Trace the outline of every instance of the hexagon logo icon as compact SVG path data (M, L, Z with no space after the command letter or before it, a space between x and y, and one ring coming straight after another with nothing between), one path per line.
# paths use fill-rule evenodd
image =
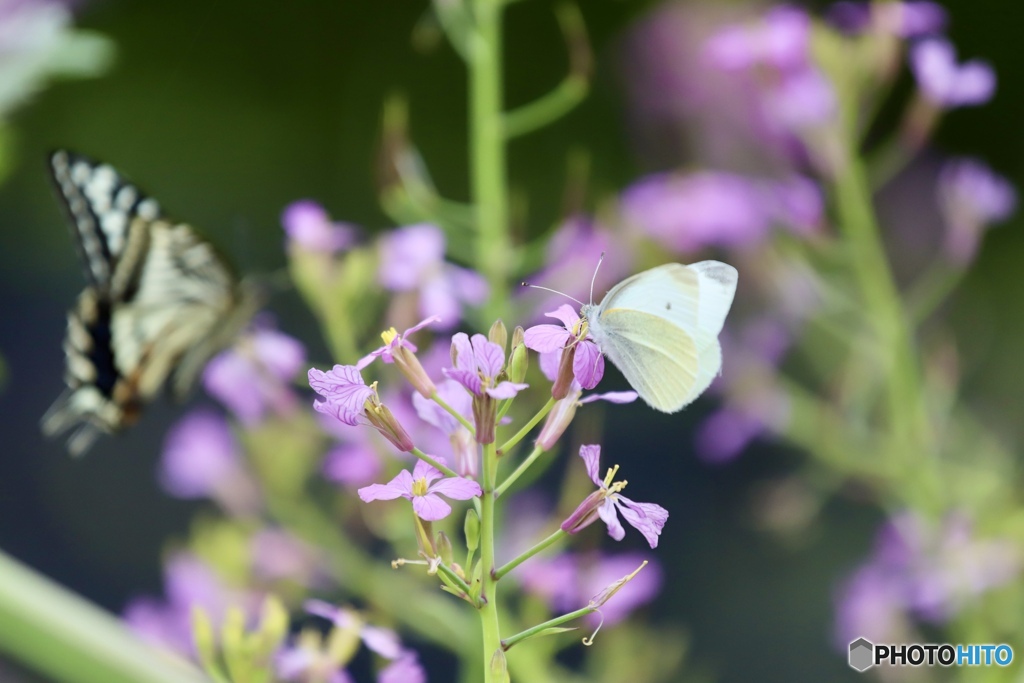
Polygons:
M851 642L849 646L849 657L848 662L851 667L859 672L863 672L874 665L873 656L874 644L862 637Z

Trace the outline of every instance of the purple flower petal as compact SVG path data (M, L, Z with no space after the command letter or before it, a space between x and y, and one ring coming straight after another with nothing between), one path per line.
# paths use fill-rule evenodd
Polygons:
M573 361L573 372L576 379L584 389L592 389L600 382L604 373L604 357L595 343L583 341L578 344Z
M922 91L935 105L949 107L980 104L990 100L995 88L995 76L990 66L982 61L974 60L961 66L957 66L955 50L950 42L940 38L932 38L920 42L912 48L910 55L911 67Z
M617 392L609 392L598 394L591 394L581 399L579 403L584 404L593 402L599 400L604 400L612 403L621 404L634 402L639 397L636 391L619 391Z
M449 329L455 326L461 317L461 306L458 300L456 292L449 281L439 274L424 282L421 288L419 307L419 314L431 316L440 320L449 321L445 325L436 325L440 329Z
M381 472L383 466L376 450L367 444L341 444L334 447L327 453L322 468L323 475L330 481L349 486L363 486L373 481Z
M374 484L361 488L357 492L360 498L365 502L376 500L391 500L401 497L412 497L413 477L407 470L401 470L388 484Z
M580 457L584 460L587 473L596 486L603 487L603 482L599 473L599 465L601 446L596 445L581 445L579 452Z
M363 641L367 648L387 659L396 659L401 653L401 642L398 636L393 630L385 628L367 625L363 627L361 635Z
M331 401L314 401L313 406L314 410L334 418L347 425L354 426L360 424L359 418L363 414L349 409L343 404Z
M531 327L524 332L524 343L526 347L541 353L549 353L561 350L572 336L566 329L555 325L543 324Z
M482 382L479 376L475 370L468 370L448 369L447 368L442 371L446 376L456 381L474 394L478 396L482 394L483 388Z
M625 535L625 530L618 518L617 509L613 502L607 498L602 505L598 508L598 514L605 523L608 529L609 536L617 541L621 541Z
M299 200L286 207L281 218L284 229L290 242L310 251L333 253L348 247L355 241L356 231L353 226L343 223L333 223L325 209L314 201L308 200Z
M426 674L414 653L408 651L381 671L376 683L426 683L427 679Z
M429 483L441 478L444 476L439 470L423 460L417 460L414 466L413 472L411 476L413 480L424 479ZM435 458L442 466L447 464L444 458L440 457Z
M380 265L378 273L379 281L385 288L395 291L408 291L419 287L431 271L437 269L443 261L445 242L444 234L438 226L427 224L419 224L396 229L380 239Z
M451 506L434 493L429 493L424 496L416 496L412 498L412 504L415 514L425 521L436 521L448 516L451 512Z
M475 373L477 369L477 364L469 337L467 334L460 332L452 336L452 355L454 359L454 367L459 370L469 370Z
M515 397L519 391L526 389L530 385L523 383L515 383L508 381L504 381L499 383L496 387L487 389L485 393L496 399L509 399Z
M642 533L652 549L657 547L660 534L668 518L668 511L658 505L651 503L638 503L620 495L616 497L619 503L618 508L627 522Z
M348 411L362 412L365 401L373 395L373 390L366 385L358 369L354 366L335 365L332 370L325 372L312 368L308 372L309 385L318 393L333 403L342 404Z
M181 498L197 498L209 495L240 472L240 461L235 440L226 421L214 412L198 411L187 415L171 428L165 440L161 459L159 476L161 485L171 495Z
M443 495L454 500L467 500L476 496L482 495L482 490L480 486L477 482L467 478L459 477L449 477L435 482L429 486L429 492Z
M500 373L504 362L504 354L501 347L497 344L488 340L483 334L474 334L471 340L473 351L480 371L487 377L494 378Z
M572 332L579 321L580 317L578 313L571 305L563 304L554 311L545 313L546 317L556 318L562 322L568 332Z

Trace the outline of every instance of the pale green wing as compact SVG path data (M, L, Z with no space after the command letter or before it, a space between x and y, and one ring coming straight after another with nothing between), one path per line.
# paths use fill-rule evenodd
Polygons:
M610 290L600 304L599 310L603 312L613 309L628 309L643 312L666 320L688 331L694 330L699 326L698 313L700 302L700 285L698 272L678 263L670 263L647 270L627 278Z
M700 334L696 338L680 327L656 315L631 309L617 308L603 312L594 335L600 347L622 372L631 385L645 401L655 409L668 413L677 412L703 391L717 373L720 366L720 353L716 353L717 341Z

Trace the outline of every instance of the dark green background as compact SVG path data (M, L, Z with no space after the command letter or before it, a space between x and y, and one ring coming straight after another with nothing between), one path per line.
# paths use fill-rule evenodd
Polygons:
M115 67L102 79L56 84L14 115L16 168L0 190L0 347L10 372L0 402L0 547L114 611L130 596L160 591L159 556L167 536L184 533L194 506L165 498L155 487L153 472L163 433L178 409L157 405L139 428L116 440L103 440L85 460L71 461L38 434L37 420L61 389L64 312L83 283L74 250L48 185L43 162L46 151L62 145L112 162L156 196L170 213L197 225L247 272L270 272L284 265L279 214L288 202L307 196L321 200L336 217L377 229L389 225L377 207L372 169L382 99L402 93L411 102L412 132L441 191L454 198L467 198L465 76L460 62L445 44L426 54L413 49L410 38L426 4L409 0L287 3L220 1L135 2L109 0L80 7L80 24L113 38L119 52ZM633 454L628 475L636 498L661 502L672 514L659 552L668 578L664 599L649 611L655 621L685 625L692 635L692 662L725 682L859 680L830 646L834 582L865 556L879 513L846 497L826 507L823 518L795 543L784 544L753 529L750 504L751 486L797 467L801 455L761 446L725 468L703 466L691 453L692 427L709 405L701 405L680 419L629 409L614 412L606 448ZM511 183L530 197L529 231L540 232L557 220L565 168L562 150L585 146L593 155L593 187L599 192L621 187L648 169L629 150L623 114L620 38L649 4L622 0L587 0L583 9L597 55L596 88L587 103L554 127L515 143L511 152ZM1024 235L1018 218L991 234L950 315L968 364L965 390L987 423L1016 440L1024 379L1019 349L1024 329L1021 276ZM1023 187L1024 89L1019 30L1024 23L1024 7L1014 0L962 0L946 3L954 20L950 32L962 54L992 60L1000 78L998 98L988 107L955 112L941 127L938 144L946 151L981 156ZM567 64L549 1L533 0L512 6L508 23L508 103L521 104L559 82ZM310 343L313 358L327 358L309 318L283 293L272 304L284 328Z

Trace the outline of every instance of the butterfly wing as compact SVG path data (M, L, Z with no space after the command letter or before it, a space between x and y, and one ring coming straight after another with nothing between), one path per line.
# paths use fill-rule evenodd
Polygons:
M632 276L609 291L591 321L591 330L598 344L647 403L662 412L675 412L691 402L707 388L721 368L721 351L717 338L733 298L737 277L735 269L719 262L706 261L691 265L666 264Z
M58 152L53 156L54 174L72 218L91 284L70 313L64 347L67 360L65 377L68 388L43 419L44 433L54 435L76 427L67 445L73 454L82 454L101 432L115 432L136 420L142 408L170 379L178 396L186 392L208 358L232 339L255 311L257 299L248 287L241 286L223 260L188 225L172 223L152 214L155 206L137 198L132 210L122 198L144 196L106 165L95 164L72 154ZM110 219L107 212L125 210L125 218ZM100 181L89 177L89 169L100 176Z

